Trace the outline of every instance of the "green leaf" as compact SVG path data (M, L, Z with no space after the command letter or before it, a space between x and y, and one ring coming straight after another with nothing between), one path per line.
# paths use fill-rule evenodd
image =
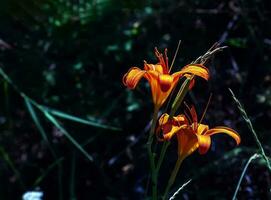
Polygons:
M61 131L74 146L82 153L83 153L83 155L87 157L88 160L93 161L92 155L91 157L78 142L66 131L52 115L46 111L44 111L44 114L50 122L51 122Z
M49 167L44 171L43 172L35 181L33 185L33 187L37 187L45 178L51 171L55 169L56 166L59 166L64 159L64 157L60 157L62 158L59 158L55 160L54 161L50 166L49 164Z
M49 144L49 141L44 129L43 128L39 120L33 107L31 103L28 99L29 98L24 98L25 103L28 110L33 120L41 135L44 141Z
M111 130L118 131L122 130L120 128L107 125L101 124L100 122L92 121L80 118L73 115L72 115L65 113L64 112L49 108L46 108L47 111L51 113L51 114L59 117L65 119L70 120L75 122L84 124L99 128L100 128Z

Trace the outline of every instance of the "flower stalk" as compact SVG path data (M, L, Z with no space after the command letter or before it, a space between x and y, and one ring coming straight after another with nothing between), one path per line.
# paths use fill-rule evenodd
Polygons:
M174 183L179 170L182 163L184 159L183 157L179 156L174 168L174 170L172 172L167 185L163 196L162 199L163 200L165 200L167 197L170 189Z
M153 200L157 200L157 175L155 165L155 155L152 151L152 147L153 139L157 122L158 117L159 109L158 107L155 107L151 124L151 127L147 143L147 148L150 165L151 173L152 191L152 198Z

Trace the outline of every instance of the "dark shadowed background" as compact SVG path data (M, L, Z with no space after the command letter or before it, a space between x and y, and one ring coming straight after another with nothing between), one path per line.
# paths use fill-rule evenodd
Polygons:
M93 199L115 200L120 199L146 199L149 193L146 189L149 177L148 159L145 145L148 133L148 127L153 109L151 96L147 82L143 80L134 91L127 90L122 83L122 77L130 67L135 66L142 68L144 59L151 63L156 63L153 51L155 46L162 50L167 47L170 60L172 60L178 41L183 40L173 70L177 70L203 54L217 41L229 47L218 54L206 64L212 74L209 82L198 79L193 91L186 97L186 101L195 104L198 112L202 113L211 92L213 97L203 122L211 126L224 125L234 128L241 134L242 144L236 148L233 140L229 137L221 135L214 137L211 149L206 155L201 156L196 152L185 161L172 191L176 191L183 183L192 178L192 182L178 195L177 199L231 199L244 166L251 155L259 150L254 139L227 88L231 88L244 106L265 149L266 153L270 155L271 79L271 7L269 1L259 0L206 1L192 0L181 1L173 0L144 1L98 0L10 0L0 2L0 60L1 68L14 83L8 83L1 72L0 90L0 199L19 199L27 191L44 191L44 199L76 200ZM263 159L257 159L250 165L239 190L238 199L271 199L270 188L270 174ZM166 156L166 162L162 167L159 179L159 191L163 189L177 157L177 143L173 142ZM70 115L79 117L86 120L80 120ZM93 161L88 160L87 156L91 156Z

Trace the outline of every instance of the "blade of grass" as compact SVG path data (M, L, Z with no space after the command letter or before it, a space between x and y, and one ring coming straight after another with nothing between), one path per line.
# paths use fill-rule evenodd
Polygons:
M49 166L35 181L33 185L33 187L37 187L45 178L56 166L60 166L59 165L64 159L64 157L61 157L57 159L50 165Z
M270 171L271 171L271 166L268 158L265 153L264 149L260 141L252 124L252 123L249 118L247 114L239 100L236 97L232 90L229 87L229 90L231 94L233 99L237 105L238 108L241 113L241 114L243 118L246 122L253 135L257 145L258 145L259 151L260 149L261 154L266 161L267 166Z
M55 160L57 161L59 159L54 150L50 144L49 140L48 139L47 135L43 127L40 122L39 118L38 118L35 110L31 103L33 103L33 101L30 101L28 97L24 96L23 98L25 102L27 108L33 120L41 135L43 139L46 143ZM62 200L63 198L62 193L63 189L62 185L62 164L59 162L57 162L58 170L58 187L59 199ZM43 176L42 178L44 178Z
M43 112L47 111L54 115L59 117L62 118L84 124L99 128L107 129L117 131L121 131L121 129L117 127L101 124L101 123L89 120L84 119L65 113L64 112L49 108L45 106L41 105L29 97L18 88L17 86L9 77L3 70L1 67L2 66L0 63L0 74L7 83L9 83L20 96L25 99L27 98L32 104Z
M253 160L261 156L262 155L260 155L256 153L250 157L245 166L238 181L237 186L234 193L232 200L235 200L239 189L244 176L246 172L248 167Z
M193 180L191 179L189 180L182 185L169 199L170 200L174 200L180 192L180 191L184 189L184 187L185 187Z
M64 112L49 108L46 108L47 112L50 112L51 114L59 117L65 119L79 123L89 125L95 127L111 130L118 131L122 130L121 129L117 127L106 125L100 123L95 121L92 121L80 118L73 115L72 115L65 113Z
M91 157L78 142L66 131L52 115L46 111L44 111L44 114L48 120L58 128L67 138L81 153L85 156L88 160L93 161L92 155Z
M25 103L28 110L33 120L41 135L43 139L48 145L49 146L50 146L47 135L46 134L42 126L41 125L41 124L34 109L32 105L28 99L29 98L24 98Z
M188 177L189 176L194 180L200 179L201 177L206 175L215 170L219 167L222 169L220 170L225 170L233 165L237 162L239 162L245 160L243 157L254 153L256 149L254 148L240 147L238 147L226 153L223 156L218 159L211 162L203 166L199 169L193 169L188 173ZM265 162L264 161L264 166L266 166Z
M3 159L11 169L18 180L20 185L23 189L25 189L25 185L21 177L21 174L20 173L15 166L8 153L7 153L3 147L0 147L0 154Z

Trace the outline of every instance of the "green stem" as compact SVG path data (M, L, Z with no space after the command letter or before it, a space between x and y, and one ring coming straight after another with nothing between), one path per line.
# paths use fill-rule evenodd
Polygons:
M165 154L167 149L170 144L170 141L165 141L163 144L160 155L156 168L156 169L157 175L159 171L163 161Z
M154 137L155 129L158 117L159 108L155 108L154 110L151 127L150 132L147 143L147 147L149 159L151 172L152 188L152 200L157 200L157 176L155 166L155 155L152 151L153 135Z
M169 191L171 187L175 181L177 175L180 167L182 163L183 159L182 157L178 157L178 159L176 163L173 171L172 172L166 188L166 189L162 198L164 200L167 198L168 194Z
M194 75L191 76L193 77L187 78L186 78L178 92L175 99L174 100L172 104L170 113L169 117L172 118L183 101L184 98L189 90L189 86L191 81L194 77Z

